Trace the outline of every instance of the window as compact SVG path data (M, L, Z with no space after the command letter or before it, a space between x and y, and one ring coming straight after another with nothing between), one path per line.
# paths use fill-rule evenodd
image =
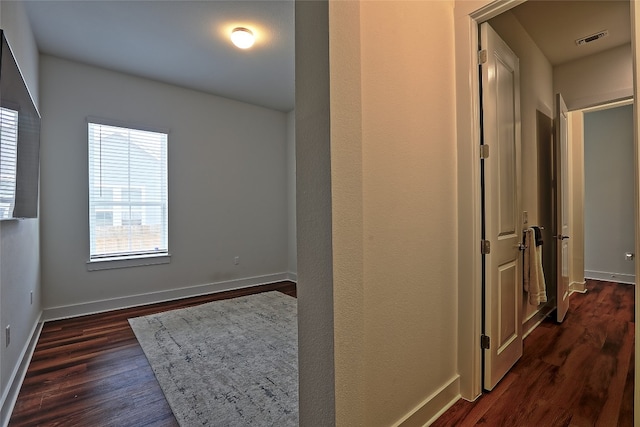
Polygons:
M18 130L18 111L2 107L0 107L0 219L12 218L14 210L15 204L17 169L17 152Z
M113 212L111 211L100 210L96 210L95 219L96 219L95 224L97 228L107 226L112 226L113 224Z
M123 210L122 215L122 225L141 225L143 212L142 206L137 206L133 205L128 209ZM129 189L122 189L122 196L124 200L129 200L133 202L142 202L142 189L137 189L131 188Z
M143 258L155 255L168 255L167 134L90 122L88 126L89 161L89 212L90 234L90 261L119 260L133 258Z

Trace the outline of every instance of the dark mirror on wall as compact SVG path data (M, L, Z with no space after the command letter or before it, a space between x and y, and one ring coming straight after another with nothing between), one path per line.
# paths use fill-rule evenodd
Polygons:
M0 220L37 217L38 211L39 166L40 128L40 116L30 94L8 42L4 31L0 30L1 37L0 68Z

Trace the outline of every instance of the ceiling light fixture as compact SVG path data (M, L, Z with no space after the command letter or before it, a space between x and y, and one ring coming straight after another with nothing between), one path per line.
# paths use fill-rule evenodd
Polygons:
M239 48L244 49L250 48L254 43L255 39L253 33L249 29L242 27L237 27L232 30L231 38L232 42Z

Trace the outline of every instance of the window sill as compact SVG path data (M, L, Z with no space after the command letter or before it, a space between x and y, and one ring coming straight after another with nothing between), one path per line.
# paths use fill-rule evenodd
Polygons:
M132 257L116 257L97 260L93 260L87 261L87 271L94 271L132 267L165 264L170 264L171 254L162 254L160 255L143 255Z

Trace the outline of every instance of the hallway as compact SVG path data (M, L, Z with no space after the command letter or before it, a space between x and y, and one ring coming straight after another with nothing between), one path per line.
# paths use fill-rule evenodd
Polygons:
M587 294L572 294L569 311L561 326L548 318L524 340L524 355L493 391L482 396L474 402L458 401L431 426L470 426L479 425L502 426L633 426L634 362L634 286L587 279Z

